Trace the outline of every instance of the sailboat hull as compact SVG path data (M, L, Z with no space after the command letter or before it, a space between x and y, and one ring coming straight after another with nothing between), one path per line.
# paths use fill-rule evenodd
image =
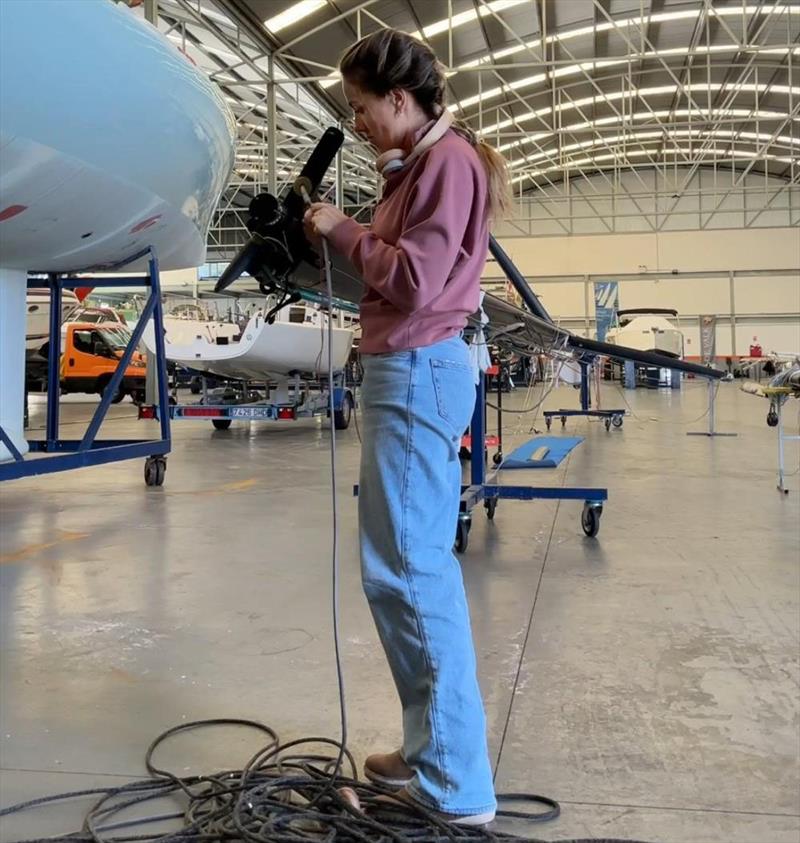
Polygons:
M179 331L166 326L165 345L167 358L178 365L227 379L244 380L262 380L267 377L284 378L296 372L319 375L327 372L328 331L326 326L278 321L269 325L260 314L250 318L238 341L231 341L233 337L225 336L221 345L203 322L189 323L184 319ZM333 363L335 371L342 371L348 360L353 342L353 330L333 327ZM154 330L151 322L144 331L143 340L149 351L154 352Z

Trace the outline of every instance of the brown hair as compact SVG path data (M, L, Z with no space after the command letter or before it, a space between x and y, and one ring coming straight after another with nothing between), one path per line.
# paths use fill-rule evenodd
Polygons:
M378 96L384 96L394 89L403 89L409 91L426 114L432 119L438 117L446 106L446 79L444 71L435 54L427 45L401 31L385 28L364 37L349 48L340 59L339 68L343 77L363 90ZM508 213L511 203L507 165L503 156L483 140L479 140L471 127L460 121L455 121L453 129L473 145L486 171L488 182L488 202L490 219L499 220Z

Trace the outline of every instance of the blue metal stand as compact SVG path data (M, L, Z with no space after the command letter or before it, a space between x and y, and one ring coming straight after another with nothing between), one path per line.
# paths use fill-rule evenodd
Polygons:
M470 474L470 485L462 487L462 492L455 547L458 552L466 551L471 523L471 510L483 500L488 519L493 520L499 499L528 500L542 499L571 500L584 500L581 522L584 532L589 536L597 536L604 502L609 496L606 488L535 487L527 486L497 485L487 481L485 450L473 444L471 451ZM485 409L486 386L485 375L481 375L476 391L476 402L470 429L472 444L485 442Z
M624 363L624 385L625 389L636 389L636 369L634 361L630 360L626 360Z
M589 381L589 363L581 360L580 365L581 371L580 394L581 410L570 410L560 409L556 411L544 411L543 415L548 430L551 428L553 417L560 417L563 428L568 417L582 416L587 417L595 417L604 419L606 430L609 430L612 425L617 428L622 427L625 413L625 409L591 410L591 405Z
M28 440L30 452L52 455L39 458L25 458L14 448L5 432L0 427L0 438L12 454L13 460L0 464L0 481L43 474L146 456L144 476L147 485L162 485L166 469L166 456L171 450L169 411L159 413L161 438L153 440L96 440L97 435L149 319L153 317L156 337L156 364L158 375L158 404L165 409L169 407L163 322L158 264L155 252L148 250L129 258L123 266L148 254L149 274L114 278L99 277L28 279L28 288L46 288L50 290L50 326L48 361L46 434L43 440ZM84 434L80 440L59 439L59 421L62 290L86 286L111 288L138 286L149 287L149 294L140 318Z

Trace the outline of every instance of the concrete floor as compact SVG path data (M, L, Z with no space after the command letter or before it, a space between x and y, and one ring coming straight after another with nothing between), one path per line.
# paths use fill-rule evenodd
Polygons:
M723 383L718 398L718 429L738 431L738 438L686 437L686 429L704 429L705 390L694 383L679 393L626 393L635 413L618 432L580 419L567 426L587 439L558 470L503 473L505 483L608 485L609 497L597 540L585 539L579 525L580 503L501 503L493 525L478 511L464 561L499 791L536 791L562 801L563 818L546 826L514 829L544 839L616 836L677 843L796 843L800 838L800 728L798 724L798 647L800 640L800 474L789 479L794 491L785 499L775 490L776 438L765 424L766 403ZM213 430L207 423L178 423L164 488L145 488L139 461L4 484L0 581L0 803L140 777L146 745L161 730L184 721L219 716L257 718L275 727L284 739L313 734L336 735L338 727L329 612L330 508L326 435L314 421ZM351 747L360 760L370 750L392 748L399 739L398 707L358 581L355 506L349 492L357 476L358 442L353 428L339 436L343 630ZM201 738L184 737L164 749L159 763L183 774L237 767L259 746L258 736L222 729ZM74 830L86 803L54 806L0 821L1 841ZM142 436L152 423L135 421L135 407L115 406L106 434ZM75 431L92 407L74 404L64 408L64 421ZM575 406L578 393L566 387L549 396L546 407ZM528 437L530 416L509 418L518 442ZM603 406L620 405L620 393L607 387ZM33 426L43 425L43 408L34 408ZM508 400L520 407L526 396L520 390ZM790 468L798 466L797 448L789 452Z

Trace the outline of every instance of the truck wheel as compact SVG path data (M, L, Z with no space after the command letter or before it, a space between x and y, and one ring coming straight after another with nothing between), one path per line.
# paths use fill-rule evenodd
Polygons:
M118 404L125 398L126 393L121 384L116 393L111 400L111 404ZM97 391L101 398L104 396L106 390L110 383L110 378L104 380L98 384Z

